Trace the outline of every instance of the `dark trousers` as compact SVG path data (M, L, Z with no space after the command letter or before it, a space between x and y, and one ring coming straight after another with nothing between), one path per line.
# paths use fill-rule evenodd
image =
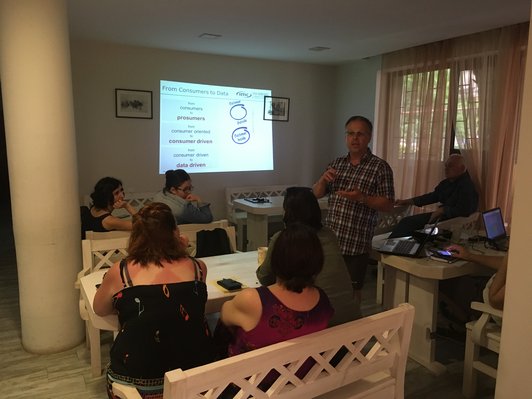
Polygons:
M361 290L364 284L366 272L369 260L369 253L357 255L343 255L343 257L350 275L352 284L354 290Z

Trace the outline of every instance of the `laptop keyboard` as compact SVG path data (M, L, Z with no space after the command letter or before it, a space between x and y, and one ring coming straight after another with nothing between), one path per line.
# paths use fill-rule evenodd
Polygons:
M416 242L414 241L407 240L403 240L398 243L394 249L393 253L404 254L410 254L412 249L416 244Z

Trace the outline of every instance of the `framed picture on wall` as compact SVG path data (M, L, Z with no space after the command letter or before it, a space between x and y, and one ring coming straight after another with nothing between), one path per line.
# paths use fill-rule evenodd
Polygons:
M263 119L266 120L279 121L283 121L287 122L289 119L289 110L290 98L265 96L264 99L264 114Z
M152 119L152 91L121 89L115 89L116 118L133 118Z

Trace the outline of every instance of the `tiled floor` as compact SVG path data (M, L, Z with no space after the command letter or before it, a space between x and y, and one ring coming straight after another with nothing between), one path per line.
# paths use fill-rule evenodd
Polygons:
M68 398L87 399L106 398L104 377L95 378L91 377L89 354L84 344L65 352L49 355L33 355L24 351L21 344L21 337L16 266L9 212L4 205L0 209L0 395L1 399L37 398L64 399ZM439 338L437 359L448 366L448 371L440 376L435 376L423 367L409 360L406 377L405 394L406 399L463 399L461 392L464 345L461 341ZM362 311L366 315L377 312L380 308L375 302L375 274L370 271L365 291ZM479 376L479 399L493 399L494 381L488 377ZM110 333L102 335L102 356L106 361L112 337Z

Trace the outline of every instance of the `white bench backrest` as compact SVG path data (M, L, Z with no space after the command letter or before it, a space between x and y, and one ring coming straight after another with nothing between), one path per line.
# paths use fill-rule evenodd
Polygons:
M124 237L101 239L88 239L82 240L82 247L83 267L84 275L91 273L98 270L103 267L110 267L117 261L122 259L127 256L127 248L129 240L129 236L124 236Z
M138 210L148 204L152 202L156 192L125 192L125 198L129 204ZM111 213L117 217L124 218L129 216L129 213L124 209L116 209ZM89 208L92 202L90 195L85 195L83 198L83 204Z
M242 390L234 398L311 398L354 383L352 390L361 389L368 390L371 379L366 377L379 375L388 393L385 397L404 398L404 379L414 314L414 308L408 304L401 304L397 308L301 337L276 344L185 371L178 369L165 373L164 399L216 398L231 382ZM266 393L256 387L271 369L276 369L281 375ZM302 380L294 374L310 355L317 362ZM330 360L344 346L348 352L336 366L330 365Z

